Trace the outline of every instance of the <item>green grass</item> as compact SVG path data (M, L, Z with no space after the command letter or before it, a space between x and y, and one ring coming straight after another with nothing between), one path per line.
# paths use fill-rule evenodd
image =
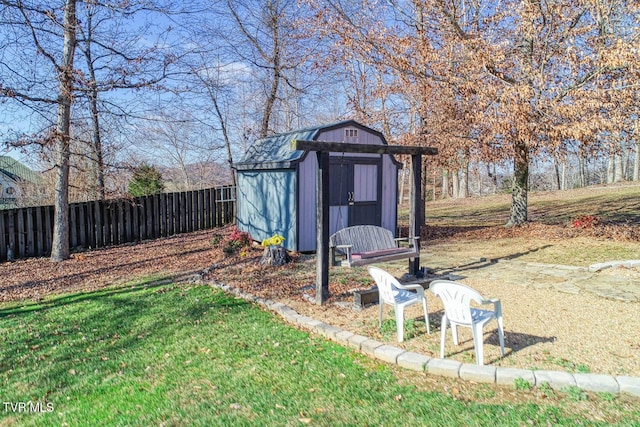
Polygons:
M169 426L318 425L322 426L361 425L451 426L462 425L575 425L585 414L572 415L559 404L507 403L499 404L477 403L425 388L420 382L401 381L393 367L373 361L340 346L291 327L271 314L243 301L206 286L168 284L156 286L147 284L90 293L61 296L44 302L0 308L0 396L3 402L38 402L52 412L34 413L15 413L4 406L0 414L0 426L106 426L119 425L138 426L161 425ZM494 395L485 388L478 395ZM588 425L610 425L593 421ZM636 410L631 416L640 417ZM408 377L422 378L417 374Z
M529 220L534 224L541 224L561 229L565 227L570 228L573 220L584 215L592 215L598 218L597 229L619 233L616 237L609 235L598 237L586 233L569 239L565 237L553 238L553 232L549 235L526 234L522 236L482 238L482 230L502 226L507 222L512 197L506 193L473 198L427 201L426 206L426 224L434 228L443 227L458 233L469 231L480 231L479 237L474 239L455 237L438 241L423 241L424 246L433 251L467 253L471 256L495 259L514 258L522 261L579 266L588 266L594 263L616 260L640 259L640 248L636 238L629 238L629 226L640 225L640 182L626 182L614 185L602 185L572 190L549 192L530 192L528 199ZM406 225L408 221L408 209L399 209L399 222Z
M611 224L640 223L640 182L627 182L612 186L604 185L564 191L544 192L530 192L528 199L529 220L550 225L563 225L582 215L596 215L601 222ZM504 225L507 221L511 204L511 194L497 194L488 196L462 199L447 199L427 202L426 207L427 224L467 227L479 226L477 227ZM408 222L408 209L400 209L399 214L400 221Z

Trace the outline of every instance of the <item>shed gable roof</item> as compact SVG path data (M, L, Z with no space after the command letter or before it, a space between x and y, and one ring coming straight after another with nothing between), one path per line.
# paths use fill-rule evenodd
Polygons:
M293 150L290 143L294 140L315 140L321 132L332 129L350 126L354 126L363 129L380 136L383 141L386 141L381 133L370 128L364 126L353 120L348 120L328 124L305 128L285 133L278 134L258 140L249 147L244 157L233 166L239 170L274 169L290 168L297 163L303 160L308 152L301 150Z
M16 182L23 181L34 183L39 183L43 180L41 176L26 166L9 156L0 156L0 173L6 176L7 178Z

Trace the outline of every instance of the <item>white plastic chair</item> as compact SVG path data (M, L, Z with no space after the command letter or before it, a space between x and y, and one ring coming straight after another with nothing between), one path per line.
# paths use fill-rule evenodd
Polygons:
M404 336L404 308L418 303L422 303L427 331L430 335L430 330L426 297L424 293L424 289L420 284L404 285L399 282L396 278L384 270L373 266L369 266L368 271L375 281L377 285L379 294L379 325L381 328L382 322L383 308L384 304L393 305L395 314L397 327L397 334L398 342L403 342Z
M485 299L474 289L456 282L445 280L435 280L430 285L429 290L442 299L444 306L444 313L441 324L441 352L440 357L444 358L446 331L448 322L451 326L454 344L458 346L457 326L464 326L472 329L477 365L483 365L483 329L486 324L493 319L497 319L500 346L502 356L504 356L504 334L501 304L500 299ZM470 306L472 300L481 305L494 304L494 311L479 309Z

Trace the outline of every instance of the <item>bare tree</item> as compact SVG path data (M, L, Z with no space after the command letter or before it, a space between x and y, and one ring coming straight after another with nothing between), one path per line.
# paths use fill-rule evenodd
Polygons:
M89 144L92 160L94 164L95 185L101 198L105 198L105 169L104 134L101 123L105 115L115 115L127 120L131 120L132 109L112 96L108 98L109 93L118 93L130 103L132 95L124 93L146 89L159 89L158 85L175 73L169 69L180 59L177 50L166 39L167 33L171 32L171 28L153 28L150 16L158 17L181 13L173 8L145 0L137 0L124 3L103 4L98 2L82 2L78 47L84 59L78 90L87 102L88 118L91 129Z
M146 77L151 73L140 56L126 57L123 39L118 40L116 32L108 43L95 37L94 32L82 31L80 38L89 67L86 73L79 68L75 60L80 24L77 15L76 1L69 0L57 5L38 0L24 1L3 0L0 4L0 19L3 25L0 31L0 43L3 47L0 57L0 95L10 106L15 129L12 144L26 147L34 144L42 147L42 153L53 153L52 168L56 174L55 191L55 210L53 242L51 261L60 261L69 257L68 225L68 215L70 172L73 145L78 143L81 132L74 132L73 127L81 121L76 107L83 94L88 94L90 115L93 125L93 150L102 171L104 166L97 93L117 88L139 88L147 84L156 83L171 62L171 57L165 57L159 61L159 74L154 72L155 80L150 80ZM112 65L110 78L98 79L98 69L105 77L104 68L96 66L96 59L109 57L104 61ZM87 8L102 7L111 10L131 6L131 1L127 5L87 2ZM100 46L100 55L94 56L92 47ZM20 124L19 117L26 118L27 126ZM89 28L93 31L92 19L88 19ZM101 22L108 22L108 17L101 17ZM98 16L89 12L90 17Z
M276 130L273 123L276 106L281 103L286 106L284 86L291 88L294 94L304 90L304 85L297 81L295 70L301 68L308 59L309 46L303 41L309 37L299 30L299 18L300 10L297 0L225 0L222 7L216 9L218 19L216 27L212 28L223 54L224 61L244 64L252 74L256 87L259 103L256 113L259 117L257 137L265 137ZM292 112L289 107L282 110ZM295 101L295 96L288 98Z
M204 183L211 178L205 174L200 166L214 163L216 154L221 147L212 147L205 137L206 127L187 112L179 113L164 111L160 111L156 116L150 117L138 127L132 136L132 143L136 148L135 152L131 153L138 163L142 161L152 163L167 169L177 170L178 174L168 174L175 177L177 191L182 191L205 187Z
M3 78L0 88L0 95L10 101L27 107L46 122L53 119L51 107L57 107L56 120L32 137L41 145L52 145L54 152L55 187L53 236L51 261L60 261L69 258L68 195L72 106L74 101L75 79L74 61L75 57L77 23L76 16L76 0L67 0L56 9L50 9L37 2L3 1L2 18L6 30L2 33L5 44L16 43L9 52L3 53L1 66ZM40 69L24 70L18 61L24 53L19 49L26 49L37 54L37 60L42 59L46 71L50 70L52 74L41 73ZM57 81L57 89L54 89L53 81ZM23 138L17 143L25 143ZM28 37L29 43L23 43Z

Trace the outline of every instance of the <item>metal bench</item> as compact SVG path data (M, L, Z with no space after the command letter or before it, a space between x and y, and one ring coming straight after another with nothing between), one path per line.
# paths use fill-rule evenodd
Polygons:
M340 229L330 237L329 243L331 264L351 267L408 258L414 258L419 256L420 247L419 242L419 237L410 238L394 238L392 232L382 227L371 225L360 225ZM409 246L401 246L401 242L407 242Z

